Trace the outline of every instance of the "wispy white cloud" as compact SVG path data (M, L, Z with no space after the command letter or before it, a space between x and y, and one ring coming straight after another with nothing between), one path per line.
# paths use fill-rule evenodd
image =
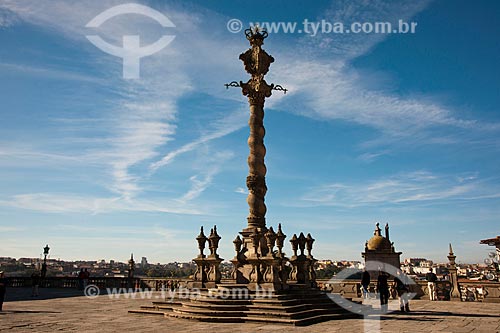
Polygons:
M440 175L425 171L415 171L417 172L404 173L371 181L360 183L334 183L315 187L301 197L302 204L316 206L328 206L353 207L376 205L391 205L420 203L429 203L438 204L444 201L455 200L473 200L500 197L500 191L489 185L488 181L462 175Z
M9 10L5 8L0 8L0 29L9 27L15 24L18 19L17 18L16 14Z
M115 236L120 235L131 235L135 237L139 235L144 236L150 236L153 234L163 237L167 240L171 240L180 235L186 233L185 231L163 227L165 226L155 225L150 228L144 228L141 226L121 226L118 230L115 226L95 225L85 225L63 224L59 224L51 228L60 231L67 231L87 234L89 233L98 235L111 234Z
M39 76L45 78L55 79L60 80L66 80L86 82L95 84L104 85L105 81L97 77L89 75L82 73L55 68L39 67L31 65L23 64L4 63L0 63L0 70L13 71L17 73L25 73L34 76Z
M156 170L173 162L176 157L182 154L192 151L213 140L223 137L240 129L246 125L247 112L241 109L231 114L213 122L213 124L209 125L214 130L205 129L203 134L198 138L186 144L181 147L170 152L164 156L158 161L151 164L149 169L154 172Z
M112 107L103 111L106 122L99 127L105 134L78 157L67 156L68 164L83 160L104 167L100 172L110 175L105 187L114 193L111 200L105 197L96 200L115 209L123 207L122 202L132 202L134 207L146 207L146 203L139 199L143 191L141 182L159 169L172 163L182 154L198 150L211 141L221 138L245 126L248 115L246 106L220 119L211 119L196 139L176 149L171 149L170 144L176 137L178 114L190 111L179 109L178 100L187 93L195 90L210 95L220 95L221 91L214 82L222 83L235 79L233 73L241 73L241 63L235 58L242 46L219 32L205 28L213 22L224 22L219 15L202 11L193 6L190 13L165 4L163 9L177 26L178 38L163 51L141 63L141 80L131 83L121 82L121 59L109 56L94 48L85 38L87 22L99 12L121 2L113 1L82 3L68 3L64 1L28 1L22 2L7 0L0 5L26 21L46 28L78 43L106 75L114 78L107 83L121 93L109 103ZM370 34L348 35L333 34L312 39L303 39L300 44L302 52L296 52L296 45L283 49L272 69L273 81L284 85L291 90L286 96L276 95L266 105L320 120L345 120L377 129L389 138L406 138L434 127L447 126L469 129L478 126L475 121L461 119L448 107L427 97L405 97L367 85L364 74L352 68L350 60L364 54L388 36ZM428 2L409 2L397 3L359 1L355 2L337 2L321 17L341 22L394 20L410 18L424 8ZM122 35L134 26L147 33L157 31L139 21L117 20L99 29L99 34L119 45ZM221 170L216 168L211 172L198 173L190 179L191 189L184 193L177 193L181 201L195 200L213 181L213 176ZM12 64L37 75L58 75L76 79L87 79L76 74L54 70L46 71L20 64ZM47 211L47 206L57 212L57 201L46 199L44 207L37 207L29 196L17 198L12 202L29 202L24 206ZM74 200L66 204L74 210L96 212L95 205L88 205ZM65 157L49 151L36 150L31 152L30 159L52 155L63 161ZM380 151L360 155L359 159L368 162L386 153ZM343 190L350 195L344 184L335 184L326 195ZM422 193L413 193L419 201L426 196ZM61 123L72 126L70 119L61 119ZM150 204L155 211L155 204Z
M471 132L480 133L498 131L498 124L485 124L473 119L461 119L460 111L432 95L402 95L393 91L391 86L383 84L379 74L353 68L352 60L368 53L378 44L392 35L384 34L319 34L314 37L306 36L302 38L296 52L282 52L278 61L274 64L272 74L276 81L284 82L290 91L287 97L278 102L276 107L285 110L322 121L341 120L359 124L378 131L381 136L366 143L371 147L382 146L436 144L449 144L462 143L471 139ZM426 8L431 1L403 1L399 2L375 1L335 1L318 19L326 19L331 22L341 22L348 25L353 22L390 22L395 25L399 19L411 21L414 16ZM453 130L455 134L442 135L444 128Z
M180 200L184 202L190 201L196 198L207 189L207 187L211 185L216 174L218 174L227 161L235 155L229 151L223 151L214 154L209 158L205 158L206 163L201 171L201 173L190 177L191 187L188 192L184 194Z
M292 111L304 116L325 120L339 119L356 123L380 130L382 132L397 136L409 136L414 133L434 126L450 126L462 128L470 128L474 126L475 121L456 119L452 111L436 102L426 101L422 99L403 97L393 94L370 90L363 86L363 76L351 68L330 63L326 60L322 62L298 61L285 65L277 66L281 80L291 86L290 101L284 103L282 107L296 105Z
M18 232L26 230L26 228L20 227L2 226L0 226L0 232L4 233L11 232Z
M241 187L237 187L239 188L236 188L234 192L242 194L248 194L248 190L245 189Z
M326 19L330 22L341 22L347 27L354 22L389 22L395 27L400 19L407 21L426 8L433 1L429 0L419 1L405 1L391 2L379 0L372 1L364 0L341 0L339 1L332 1L330 5L318 18L317 20ZM333 61L340 61L344 62L368 53L372 48L390 36L390 34L354 34L350 33L342 34L333 34L320 34L313 38L308 36L302 39L301 44L306 47L306 52L312 57L322 57L327 56Z
M34 193L36 194L28 194L16 195L9 199L5 200L0 200L0 206L24 209L48 213L79 213L102 214L120 211L154 212L197 215L202 213L206 214L208 210L198 205L191 205L186 202L182 202L178 200L158 199L141 200L137 199L133 200L128 200L121 197L101 197L79 196L68 194Z
M370 163L374 161L380 157L386 155L390 154L390 151L388 150L382 150L384 151L372 152L367 152L360 155L358 157L359 160L362 161L366 163Z
M120 97L110 104L115 106L103 111L102 118L106 120L102 128L104 135L101 139L94 137L94 141L79 158L103 166L105 171L110 177L106 187L125 200L133 200L142 193L141 181L150 175L147 170L143 172L137 167L143 162L155 158L175 136L178 110L177 100L192 89L193 73L199 74L201 70L189 70L188 66L200 67L199 58L205 59L210 62L203 64L202 72L208 72L207 66L224 68L225 49L230 45L223 40L207 43L206 30L199 27L203 22L196 11L187 13L165 4L159 7L177 24L177 30L182 36L163 51L142 61L141 66L141 79L133 82L124 82L116 69L121 65L121 59L109 56L92 46L84 37L88 32L85 26L86 22L105 9L121 2L117 1L94 2L89 4L69 3L62 1L24 2L6 1L0 5L23 20L43 27L81 44L83 52L87 52L95 61L95 66L101 66L100 71L110 73L115 79L106 81L108 85L120 93ZM224 136L244 126L239 112L214 122L214 131L203 135L200 139L166 155L161 162L154 163L152 169L156 169L172 160L175 156L195 149L211 140ZM140 30L144 36L154 35L159 28L145 23L134 16L114 20L99 28L99 34L120 45L122 35L135 28ZM70 79L92 79L78 74L55 69L44 69L22 64L8 64L8 69L27 72L34 75L40 75ZM213 174L195 176L191 179L193 190L184 195L182 199L196 198L211 181ZM198 86L207 93L213 93L213 83L207 79L215 76L207 73L205 81L198 79ZM33 159L47 155L58 155L46 151L32 152L29 157ZM66 118L59 121L64 125L74 126L70 119ZM193 46L199 48L198 52L192 53ZM99 129L99 123L92 125ZM223 77L225 71L219 71Z

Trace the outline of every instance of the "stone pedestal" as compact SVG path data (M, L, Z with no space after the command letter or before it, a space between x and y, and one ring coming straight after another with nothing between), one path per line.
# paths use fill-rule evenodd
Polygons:
M203 257L199 257L192 260L197 264L197 269L193 276L193 280L189 285L189 287L194 288L205 288L205 285L207 281L207 266L205 262L205 258Z
M303 284L310 285L310 275L309 273L310 263L304 254L297 256L292 256L290 259L290 264L292 265L292 269L289 276L288 283L291 284Z
M216 256L210 257L212 256L208 256L205 260L208 272L207 273L207 280L205 284L206 289L207 288L215 288L217 284L219 284L221 281L222 276L220 270L220 264L223 260L223 259Z
M452 246L453 245L449 244L449 256L448 254L449 264L448 269L450 277L451 286L450 299L452 301L461 301L461 297L460 288L458 282L458 277L456 265L456 257L453 252Z

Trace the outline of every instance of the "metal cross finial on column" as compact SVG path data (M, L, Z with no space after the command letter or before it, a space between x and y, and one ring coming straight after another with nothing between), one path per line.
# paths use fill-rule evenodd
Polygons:
M243 95L247 96L250 106L250 117L249 121L250 131L250 135L248 139L248 143L250 151L248 159L249 173L246 181L249 192L247 202L249 206L248 228L265 228L265 216L267 209L264 201L267 188L265 180L266 172L266 167L264 161L266 150L264 143L265 129L263 124L264 114L264 106L265 98L270 97L273 90L287 91L283 87L273 84L269 85L264 78L268 71L271 63L274 62L274 58L261 48L264 40L268 35L267 31L254 26L253 28L245 30L245 34L252 47L238 57L243 61L246 71L252 76L246 83L234 81L225 85L226 88L233 87L241 87Z

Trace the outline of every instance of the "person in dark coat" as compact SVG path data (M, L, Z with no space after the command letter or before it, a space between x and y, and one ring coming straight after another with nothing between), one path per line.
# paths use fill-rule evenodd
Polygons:
M380 272L377 281L377 289L379 294L381 307L381 312L386 313L388 310L389 289L388 282L388 276L389 275L384 272Z
M364 270L362 276L361 284L362 288L363 297L364 299L368 299L370 298L369 291L370 279L370 275L368 271Z
M83 268L81 268L79 273L78 276L78 288L79 290L83 290L84 288L84 278L85 274Z
M40 273L37 271L36 271L31 275L32 283L32 292L31 297L38 297L39 295L39 288L41 277Z
M435 301L437 299L436 294L436 284L437 278L436 274L432 271L432 268L430 268L428 273L426 275L426 279L428 283L428 287L429 297L431 301Z
M402 273L398 270L397 275L394 279L394 281L393 286L396 291L399 298L399 300L400 308L401 312L410 312L409 303L409 299L408 295L409 289L408 285L403 282L403 280Z
M5 297L7 284L7 280L4 275L4 271L0 271L0 311L2 311L4 299Z

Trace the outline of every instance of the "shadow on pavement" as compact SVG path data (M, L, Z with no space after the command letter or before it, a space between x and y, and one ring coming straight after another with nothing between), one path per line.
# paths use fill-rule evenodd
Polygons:
M0 312L0 315L3 315L15 313L61 313L63 312L53 311L48 311L30 310L4 310Z
M486 318L500 318L500 315L488 314L469 313L465 313L459 312L455 313L447 311L434 311L418 310L415 311L400 313L395 312L390 315L382 315L379 320L405 320L428 321L435 321L441 319L437 317L463 317Z
M39 288L39 296L35 297L31 296L32 289L29 286L28 288L22 287L11 287L13 288L8 288L5 297L5 302L20 301L26 301L43 300L59 298L75 297L79 297L84 296L83 291L74 289L66 288Z

